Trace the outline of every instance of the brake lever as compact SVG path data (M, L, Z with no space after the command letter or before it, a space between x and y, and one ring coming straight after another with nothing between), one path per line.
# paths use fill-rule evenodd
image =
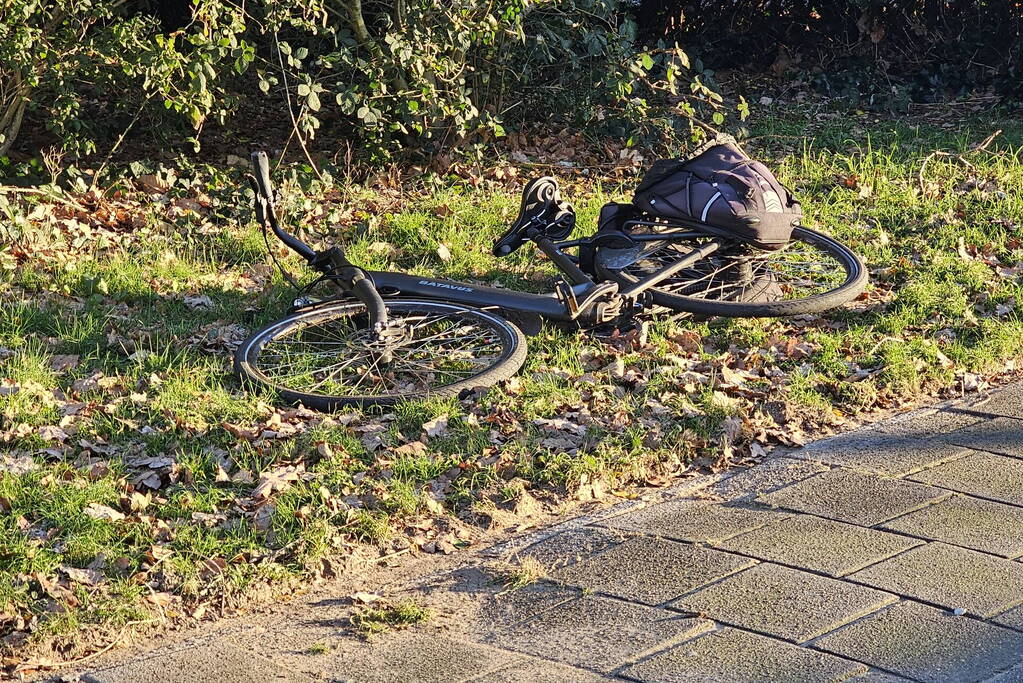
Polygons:
M256 178L251 174L246 173L245 177L254 193L255 209L257 220L261 226L265 226L266 220L266 213L265 200L262 196Z

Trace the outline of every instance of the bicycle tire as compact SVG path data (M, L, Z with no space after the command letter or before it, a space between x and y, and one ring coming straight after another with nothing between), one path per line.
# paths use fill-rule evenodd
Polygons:
M365 336L365 306L360 302L336 302L297 312L265 326L251 335L235 352L235 372L242 380L271 389L284 401L323 411L331 411L350 406L394 405L399 402L430 397L453 397L472 389L491 386L514 375L524 363L527 350L525 337L518 327L498 316L475 308L455 304L413 299L386 299L385 306L390 320L433 319L433 325L445 320L465 326L476 326L492 335L493 339L481 338L495 353L479 370L437 387L374 393L321 393L306 387L289 386L281 377L271 376L268 372L294 366L280 365L281 355L292 352L278 350L291 345L319 348L304 355L308 358L321 358L320 362L331 362L347 352L345 358L358 357L360 353L371 359L373 352L366 344L359 346L359 335ZM428 347L429 337L416 340L414 330L408 343L395 349L408 351L401 361L413 372L423 359L413 360L414 352ZM319 370L324 378L317 383L322 385L331 379L329 386L341 386L340 381L333 381L333 376L342 377L346 369L359 360L349 362L344 368L335 370L342 362ZM398 372L383 365L375 369L376 361L366 371L353 390L376 369L377 373ZM318 379L316 371L303 369L302 378ZM453 363L461 349L448 349L446 353ZM430 332L426 322L417 322L424 332ZM264 361L277 361L280 367L271 368ZM455 373L450 368L432 372ZM301 360L303 356L296 352L294 357ZM398 386L398 379L392 379L393 385Z
M861 258L840 242L824 234L800 226L794 230L790 244L809 245L831 256L845 275L840 284L825 291L803 297L764 301L751 301L729 300L682 294L663 287L655 287L650 290L654 303L674 310L712 316L741 317L783 317L804 314L814 314L835 308L851 301L864 291L868 280L868 273ZM622 251L598 247L594 265L600 277L617 282L624 287L634 285L641 278L624 267L608 267L615 254ZM755 258L769 259L779 252L757 251ZM690 240L666 240L650 244L659 245ZM731 246L746 249L737 240ZM707 235L704 240L715 239L713 235Z

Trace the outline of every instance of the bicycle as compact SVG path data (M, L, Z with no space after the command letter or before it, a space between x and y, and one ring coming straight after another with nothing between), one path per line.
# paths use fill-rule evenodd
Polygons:
M517 219L495 243L492 253L501 258L531 241L563 274L549 293L537 294L393 272L367 271L350 262L337 245L317 251L280 226L265 152L252 154L255 174L248 177L255 196L255 213L269 247L268 229L321 275L311 286L326 281L339 290L339 296L317 301L300 295L287 316L256 331L236 350L235 371L242 379L271 389L284 400L326 412L350 405L384 405L427 396L455 396L511 378L526 360L526 335L505 316L514 313L588 326L624 321L653 306L704 315L762 317L817 313L849 302L863 291L868 276L862 260L840 242L812 230L798 226L784 249L763 251L696 221L670 221L642 215L612 229L601 229L588 238L569 240L575 226L575 210L561 198L557 180L545 176L526 185Z

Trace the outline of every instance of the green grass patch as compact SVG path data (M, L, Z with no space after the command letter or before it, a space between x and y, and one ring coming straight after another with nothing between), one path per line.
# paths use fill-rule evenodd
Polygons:
M956 130L825 110L823 118L797 111L752 120L752 150L775 167L802 198L809 225L842 239L866 259L872 278L864 298L838 311L790 320L652 319L636 341L547 325L529 339L529 360L520 375L472 401L431 400L326 416L274 404L272 396L240 385L231 373L231 351L251 330L284 314L294 292L268 263L261 235L235 193L237 179L220 170L188 169L209 200L200 211L182 211L140 194L120 198L131 227L34 211L39 198L28 196L1 206L18 228L19 252L0 252L0 600L5 636L17 631L31 642L181 613L244 594L258 583L300 581L327 559L368 544L384 555L415 548L466 545L444 519L488 525L513 515L529 490L555 498L600 496L631 483L664 483L695 461L712 463L747 454L753 444L790 443L875 408L962 390L1011 367L1023 353L1023 165L1023 124L993 116L962 121ZM494 184L477 190L456 182L426 194L326 186L299 179L283 185L282 217L313 242L342 244L352 259L368 267L466 279L534 291L550 289L553 268L527 248L499 261L489 248L518 210L518 189ZM604 201L624 198L634 179L619 177L568 179L563 192L576 204L580 233L589 232ZM425 619L419 608L391 606L365 611L358 628L370 631ZM304 283L312 279L297 258L274 246L277 259ZM969 151L995 127L1005 131L987 151ZM937 149L963 155L964 163L945 157L925 158Z
M351 618L351 623L356 632L368 639L375 635L397 629L404 629L429 620L433 616L431 612L411 599L407 599L379 607L366 607L355 612Z

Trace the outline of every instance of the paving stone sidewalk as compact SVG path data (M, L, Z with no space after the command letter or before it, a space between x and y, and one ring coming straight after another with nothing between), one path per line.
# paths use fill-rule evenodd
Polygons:
M409 590L439 615L423 626L362 641L347 633L344 601L324 601L268 622L256 619L239 627L87 673L83 679L103 683L213 681L597 681L612 678L640 681L1023 681L1023 384L998 391L988 400L917 412L772 457L747 470L697 478L653 504L632 502L494 548L465 566L430 577ZM504 589L492 566L495 561L518 561L532 556L549 570L546 579L515 591Z

